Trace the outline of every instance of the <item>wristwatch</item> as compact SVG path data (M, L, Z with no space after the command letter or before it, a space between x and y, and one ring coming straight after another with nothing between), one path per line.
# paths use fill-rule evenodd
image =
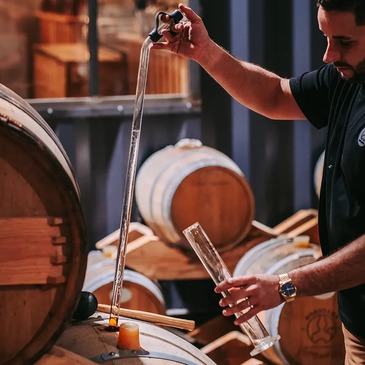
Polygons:
M285 273L279 275L279 288L278 290L279 292L286 302L290 302L295 300L297 291L297 289L292 280L287 273Z

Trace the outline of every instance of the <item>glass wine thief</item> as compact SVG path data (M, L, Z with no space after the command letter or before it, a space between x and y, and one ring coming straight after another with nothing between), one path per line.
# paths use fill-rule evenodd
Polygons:
M231 278L231 274L226 265L201 226L198 222L183 230L183 233L207 271L215 283L217 285L223 281ZM280 339L280 335L274 336L270 336L266 329L258 317L255 315L247 321L242 323L240 326L243 331L249 338L255 348L250 353L252 357L274 345L274 343ZM235 314L237 318L241 316L243 312ZM229 295L228 291L221 294L225 297L225 296Z

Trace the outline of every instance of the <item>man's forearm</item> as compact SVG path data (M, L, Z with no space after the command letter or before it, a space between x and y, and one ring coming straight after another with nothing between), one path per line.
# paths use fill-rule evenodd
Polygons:
M298 287L298 296L311 296L339 290L347 289L361 284L365 283L365 234L338 251L316 262L290 272L290 276Z
M239 60L211 40L207 44L204 52L201 53L197 61L206 71L218 83L234 98L239 102L250 109L271 119L305 119L292 96L289 85L289 81L263 68L253 64Z

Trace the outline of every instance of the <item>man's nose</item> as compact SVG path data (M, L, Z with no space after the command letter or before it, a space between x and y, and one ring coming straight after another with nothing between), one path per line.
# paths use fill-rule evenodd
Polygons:
M323 57L323 61L326 63L333 63L340 60L340 52L333 46L329 43L327 46L326 50Z

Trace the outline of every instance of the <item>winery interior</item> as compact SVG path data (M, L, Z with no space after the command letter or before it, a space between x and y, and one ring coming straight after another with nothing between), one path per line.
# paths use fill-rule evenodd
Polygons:
M127 179L131 166L131 131L135 108L142 44L156 25L156 14L174 12L180 0L0 0L0 147L0 190L3 198L0 210L0 244L4 253L0 266L0 317L5 329L0 336L0 364L124 364L311 365L341 365L344 360L343 342L335 295L300 299L260 314L258 318L272 336L280 335L281 339L266 351L252 356L253 345L243 329L233 325L234 318L223 317L218 303L220 296L213 291L215 283L183 234L184 229L199 221L232 276L250 273L281 273L317 260L321 256L317 227L317 209L325 133L302 121L271 121L238 104L196 64L177 55L155 50L150 52L135 171L132 181ZM256 63L287 78L320 65L325 43L317 30L315 2L282 0L185 0L203 19L212 38L235 56ZM113 295L117 290L121 295L119 320L138 324L141 350L130 358L112 350L117 346L118 333L105 331ZM74 315L83 300L95 307L89 318L82 312L81 319ZM126 207L126 189L131 189L132 197L127 224L122 226L122 214ZM122 288L115 284L120 262L123 274ZM128 227L127 246L123 247L121 227ZM132 317L146 311L148 319ZM194 322L194 329L180 328ZM96 325L90 320L100 315Z

